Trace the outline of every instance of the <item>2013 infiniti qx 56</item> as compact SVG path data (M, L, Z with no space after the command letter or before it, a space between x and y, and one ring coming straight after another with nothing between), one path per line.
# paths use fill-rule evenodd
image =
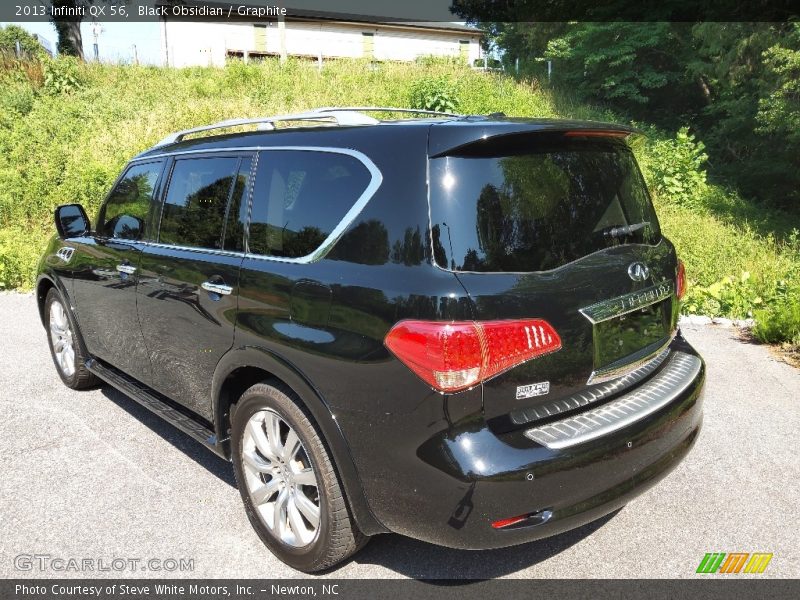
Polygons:
M482 549L519 544L571 529L618 509L669 472L689 451L700 431L704 363L677 328L678 305L686 285L683 266L661 229L627 140L628 127L588 122L435 114L379 121L375 109L337 108L284 116L234 120L175 133L130 161L105 198L93 228L80 205L63 205L54 214L57 231L40 262L36 296L56 367L65 385L78 390L107 381L232 463L247 515L263 541L287 564L307 572L329 568L355 553L370 536L390 531L453 548Z

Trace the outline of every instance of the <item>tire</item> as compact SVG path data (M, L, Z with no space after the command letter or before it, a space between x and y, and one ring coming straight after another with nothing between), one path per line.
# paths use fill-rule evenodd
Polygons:
M88 357L84 354L82 340L63 298L56 288L51 288L46 297L44 311L48 343L53 361L60 378L67 387L77 390L95 387L101 383L97 377L86 369L85 362Z
M232 457L235 475L248 518L261 539L280 560L298 570L309 573L327 569L345 560L361 548L369 540L358 529L352 518L330 456L309 417L301 408L290 390L277 381L268 381L253 385L240 397L232 417Z

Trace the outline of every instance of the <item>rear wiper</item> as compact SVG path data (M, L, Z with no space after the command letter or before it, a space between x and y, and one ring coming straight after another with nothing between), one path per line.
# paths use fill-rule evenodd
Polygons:
M618 226L605 229L603 233L605 236L612 237L621 237L629 235L634 232L644 228L650 225L650 221L646 221L638 223Z

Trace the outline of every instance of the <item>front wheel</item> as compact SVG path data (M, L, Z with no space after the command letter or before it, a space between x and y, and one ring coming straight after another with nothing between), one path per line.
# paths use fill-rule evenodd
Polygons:
M235 475L248 517L263 542L285 563L304 572L320 571L340 563L361 548L367 540L353 522L336 473L326 449L314 426L295 400L293 393L277 382L256 384L247 390L236 405L232 420L232 451Z
M82 352L78 333L73 324L68 313L64 300L56 288L50 288L45 301L45 324L48 334L48 340L52 358L58 373L64 384L73 389L83 389L96 386L101 382L90 372L85 367L86 356Z

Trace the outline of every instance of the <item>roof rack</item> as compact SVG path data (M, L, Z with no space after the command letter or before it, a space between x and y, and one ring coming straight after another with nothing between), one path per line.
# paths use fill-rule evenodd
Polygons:
M370 112L390 112L433 115L452 117L462 117L466 115L456 113L441 111L421 109L394 107L366 106L358 107L329 107L316 109L312 112L328 112L332 111L345 112L359 112L363 113Z
M327 107L305 112L265 117L230 119L211 124L174 132L170 134L157 143L154 147L159 147L179 142L188 135L212 130L256 124L258 129L265 130L275 129L275 123L283 121L318 121L333 120L339 126L374 125L380 123L380 121L363 113L368 112L397 112L457 117L462 115L452 113L424 110L390 107Z

